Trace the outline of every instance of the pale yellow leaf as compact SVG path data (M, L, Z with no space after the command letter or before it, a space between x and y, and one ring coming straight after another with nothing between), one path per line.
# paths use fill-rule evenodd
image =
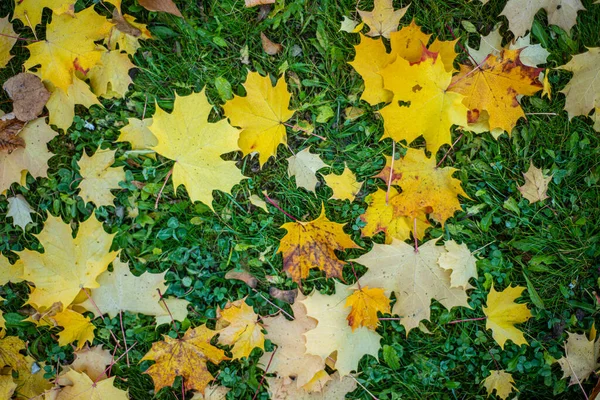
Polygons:
M92 157L88 157L84 150L79 163L80 174L82 179L79 185L81 198L86 202L93 202L97 207L104 206L113 206L114 197L110 190L120 189L118 183L125 180L125 172L123 167L111 167L115 160L115 155L116 151L104 150L98 150Z

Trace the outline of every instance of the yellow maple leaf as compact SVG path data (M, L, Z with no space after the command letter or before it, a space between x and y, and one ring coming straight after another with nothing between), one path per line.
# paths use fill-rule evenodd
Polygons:
M360 10L357 10L363 21L365 23L370 27L370 31L366 34L369 36L382 36L388 38L390 37L390 33L397 31L400 19L405 15L410 5L394 11L392 0L375 0L373 10L369 12Z
M146 118L142 120L135 118L128 118L128 125L120 129L120 135L117 141L120 142L126 141L131 143L132 150L145 150L153 147L157 145L158 141L149 128L152 124L153 120L150 118Z
M454 61L458 54L455 49L458 39L451 41L443 41L436 38L433 43L429 46L428 50L435 53L438 53L438 55L441 59L447 72L453 72L457 70L454 67Z
M13 19L18 19L26 26L28 26L33 29L42 22L42 14L44 8L50 8L55 15L67 14L74 15L74 6L77 0L14 0L15 5Z
M587 115L593 109L600 106L600 80L598 77L598 66L600 62L600 47L588 48L587 52L576 55L566 64L558 68L569 71L575 74L561 92L566 96L565 109L568 113L570 119L578 115Z
M267 332L266 338L278 346L276 352L264 353L259 362L265 367L270 364L269 371L275 371L286 383L301 388L308 384L318 372L325 368L325 364L321 357L315 355L307 354L303 335L316 327L317 321L307 316L305 306L301 303L307 298L300 293L292 306L294 320L289 320L281 313L274 317L262 317L263 325Z
M105 43L110 50L118 50L123 51L130 55L134 55L141 46L138 40L143 40L152 39L152 36L146 25L141 23L135 22L135 17L126 14L122 15L116 8L112 19L112 21L115 25L106 39Z
M92 89L95 95L105 98L123 98L128 90L129 86L133 81L129 75L129 71L136 67L130 60L128 55L115 50L116 51L108 51L103 53L100 62L90 69L88 75Z
M360 285L365 286L383 288L388 297L393 291L398 298L391 312L402 317L401 324L405 327L407 334L413 329L417 327L422 320L429 320L431 299L435 299L448 309L458 306L469 307L465 289L451 287L450 271L445 270L438 265L438 258L447 250L442 246L436 246L436 240L430 240L419 246L418 251L412 246L404 242L394 240L391 245L375 244L370 252L363 255L354 261L366 266L369 270L359 279ZM470 284L466 289L471 289Z
M5 399L11 399L14 392L17 386L13 379L12 375L0 375L0 398Z
M161 155L175 161L173 172L173 179L175 190L181 185L185 186L192 201L201 201L212 209L213 191L218 190L229 193L232 187L244 178L236 166L234 161L226 161L221 158L222 154L240 150L237 144L238 130L230 126L226 120L221 120L215 123L209 123L208 118L212 109L204 91L183 97L176 96L172 113L168 113L162 109L158 108L153 118L153 123L149 128L159 142L153 149Z
M11 264L7 258L0 254L0 286L11 282L15 283L23 280L23 264L21 260L17 260L14 264Z
M391 244L393 239L404 240L409 239L411 235L415 235L414 228L415 219L401 214L402 210L397 204L399 193L397 189L390 187L389 193L381 189L367 196L365 200L368 206L366 212L359 217L367 224L360 229L363 236L372 236L379 232L385 232L385 244ZM416 218L416 235L418 239L422 239L427 228L431 226L423 210Z
M77 237L73 238L70 225L63 223L60 218L49 216L45 223L43 230L36 236L45 249L44 253L28 250L24 250L20 255L24 265L24 278L28 281L33 282L35 287L30 296L28 303L39 309L50 308L54 303L61 302L64 307L68 307L75 299L82 288L95 288L99 286L95 279L101 274L115 258L117 253L110 250L114 234L106 233L101 223L93 216L86 221L80 224Z
M113 357L109 350L103 349L102 344L97 346L91 347L86 346L74 352L75 360L69 365L73 370L84 373L89 376L92 381L97 381L106 379L106 370L109 365L112 365Z
M46 86L51 93L50 97L47 102L46 107L49 112L49 123L65 131L71 126L75 115L75 105L81 105L88 108L94 105L101 105L96 96L91 92L90 88L85 82L78 78L73 74L72 81L66 91L62 89L53 86L51 82L46 82Z
M534 166L533 161L531 161L530 166L527 172L523 174L525 180L525 184L518 187L518 189L524 197L530 201L530 203L534 203L538 201L542 201L548 198L547 191L549 182L552 180L552 176L545 175L542 170Z
M565 356L558 360L559 365L563 371L562 379L569 377L570 379L569 385L573 385L585 381L593 373L600 368L600 364L598 360L600 356L600 339L596 339L595 327L593 325L589 340L585 334L577 334L568 332L568 338L564 344Z
M403 192L394 198L392 204L399 208L397 214L409 217L410 219L417 218L425 211L442 224L457 211L462 210L457 196L468 197L462 188L460 180L451 177L457 170L451 167L437 168L435 157L427 158L423 150L408 148L405 157L393 161L393 171L391 184L400 186ZM386 167L376 176L390 183L390 169L392 165L392 157L386 157Z
M237 126L242 129L239 139L239 146L245 155L256 152L258 153L261 167L271 156L276 157L278 145L287 143L285 122L293 116L294 111L288 109L291 97L284 79L279 79L277 84L273 87L269 76L263 77L257 72L249 72L244 87L246 91L246 97L236 96L223 106L224 111L233 126Z
M18 371L18 376L15 380L17 387L16 391L17 395L16 399L33 399L42 395L45 391L50 389L53 385L47 379L43 379L45 374L44 367L46 364L42 362L38 362L30 356L26 356L25 359L27 363L28 367Z
M61 312L51 317L51 319L55 321L57 325L65 329L58 334L59 339L58 342L59 346L63 346L77 341L76 350L82 349L86 342L92 343L95 337L94 333L95 327L91 322L90 318L83 315L70 309L66 309Z
M306 222L299 221L287 223L280 227L288 232L281 240L278 252L283 254L283 268L294 281L300 284L302 279L308 277L310 268L317 268L325 272L328 278L340 278L346 262L339 260L335 253L335 250L341 251L350 248L359 248L343 230L343 225L329 220L326 216L324 207L322 207L321 214L317 219Z
M174 339L168 336L163 336L164 340L152 343L152 349L141 359L157 361L145 373L150 375L154 382L156 392L165 387L171 386L177 376L182 376L185 390L194 390L203 393L206 387L214 378L207 368L207 361L217 364L224 360L228 360L223 351L211 345L210 342L217 332L209 329L203 325L193 329L188 329L182 338Z
M399 57L381 72L384 82L384 88L390 90L394 95L392 103L380 111L384 121L384 132L383 139L389 137L396 141L405 140L409 144L418 137L422 135L426 141L427 149L435 154L440 146L451 143L451 129L452 125L467 126L466 116L467 110L463 102L463 96L447 90L452 78L452 72L447 72L441 58L434 53L430 53L420 62L411 64L408 60ZM405 121L411 121L410 125Z
M17 34L14 32L12 24L9 22L8 17L0 18L0 68L4 68L13 57L10 52L17 40Z
M423 50L427 45L432 35L423 33L414 20L407 26L402 28L400 31L394 32L390 35L390 42L392 53L402 58L410 63L416 63L420 61L423 54Z
M491 329L493 337L499 345L503 348L506 341L510 340L517 345L528 344L521 331L515 327L515 324L526 322L532 315L526 304L518 304L513 301L517 298L520 297L525 288L520 286L514 287L507 287L503 292L496 292L492 284L487 300L487 307L483 306L483 311L486 316L486 329Z
M333 194L332 198L336 199L353 201L360 190L364 182L357 182L355 175L346 165L343 172L340 176L333 173L324 176L326 184L333 190Z
M239 359L249 356L254 348L259 348L264 350L264 336L261 325L258 322L258 315L254 312L253 308L246 303L244 298L233 303L229 302L224 309L219 310L216 330L219 332L219 343L227 345L233 345L232 351L233 359Z
M59 385L66 384L58 393L55 400L104 400L108 399L113 400L128 400L129 397L126 391L114 387L115 376L98 382L94 382L85 374L73 370L69 370L58 378Z
M332 353L337 351L337 359L334 365L341 377L349 375L352 370L356 370L360 359L365 355L377 356L380 346L381 335L365 327L359 327L353 330L349 325L347 319L350 310L345 305L346 298L352 293L349 286L345 286L336 281L335 286L336 290L334 295L325 295L315 291L302 302L306 308L308 316L317 320L317 327L305 333L307 353L320 356L324 361L329 358Z
M113 206L114 197L111 191L119 188L119 182L125 181L125 172L123 167L111 167L115 160L116 151L102 150L98 150L92 157L88 157L84 150L79 163L80 174L82 179L79 185L81 198L86 202L92 202L97 206Z
M19 352L25 351L26 347L24 342L16 336L6 336L6 331L0 331L0 367L9 367L15 371L19 371L27 369L29 366L27 361L24 355Z
M19 148L15 150L10 154L4 152L0 152L0 164L2 167L0 171L0 193L4 192L13 182L22 182L23 171L29 172L34 177L46 177L48 167L47 162L54 155L48 151L47 145L57 134L46 123L44 118L39 118L26 124L18 135L25 141L25 148Z
M492 395L494 390L496 390L496 395L502 399L506 399L515 389L514 384L514 380L511 374L506 372L503 370L491 370L491 375L486 378L482 383L486 389L488 396Z
M351 310L347 317L348 322L353 331L359 327L366 327L375 331L379 323L377 312L390 313L390 300L385 294L383 288L370 288L365 286L354 291L346 300L345 307L351 307Z
M32 56L23 64L26 70L41 65L34 74L38 75L42 80L51 82L57 88L67 91L73 80L73 74L76 70L86 75L91 68L99 62L104 52L97 48L95 41L102 39L109 33L112 25L106 18L96 13L92 6L72 16L67 14L54 15L51 22L46 27L46 40L33 43L27 46Z
M519 119L526 116L517 99L518 95L531 96L542 89L542 85L538 80L541 69L523 65L519 58L520 50L503 50L499 56L491 55L481 64L475 68L462 65L459 73L453 77L449 90L464 95L463 103L468 109L468 122L472 124L476 123L484 113L489 116L487 130L502 129L510 134Z

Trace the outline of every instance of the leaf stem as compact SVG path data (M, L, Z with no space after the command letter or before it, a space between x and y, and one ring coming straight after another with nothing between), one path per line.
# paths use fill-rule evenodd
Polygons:
M389 175L387 184L386 199L386 206L389 205L389 195L391 187L394 170L393 170L395 158L396 145L395 140L392 139L392 153L390 167Z
M439 167L446 158L449 155L450 151L454 149L454 147L458 142L464 135L464 133L461 133L461 134L450 147L446 152L442 158L438 163L436 166L436 170Z
M296 125L295 126L288 123L282 123L287 127L289 127L293 129L294 130L298 130L310 135L314 136L322 140L326 141L328 139L323 136L316 134L313 132L308 131Z
M291 219L296 222L299 220L285 211L272 199L265 193L265 198L269 203L275 207L284 214Z
M170 170L166 176L163 184L158 194L155 204L155 209L159 208L158 207L159 202L162 196L163 191L166 186L167 183L173 172L174 168L174 165Z
M460 320L456 320L448 322L448 324L453 324L467 322L483 320L485 320L488 318L486 317L480 317L476 318L473 318Z

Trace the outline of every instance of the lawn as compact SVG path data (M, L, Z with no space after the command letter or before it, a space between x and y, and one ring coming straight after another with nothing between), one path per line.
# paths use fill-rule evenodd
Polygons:
M125 348L115 346L114 337L134 347L110 369L116 386L129 392L130 399L182 399L181 381L154 394L153 380L145 372L153 362L141 359L164 334L174 338L203 323L214 329L218 309L243 297L263 317L291 307L268 294L271 286L284 291L299 287L282 269L282 256L278 251L286 222L315 220L324 206L328 219L340 223L359 247L338 253L342 260L354 260L385 240L383 232L371 237L361 235L367 195L388 186L376 177L393 151L404 154L404 147L382 138L384 122L376 107L360 100L364 81L348 62L353 61L360 35L339 30L344 15L360 21L355 9L372 10L372 0L279 0L261 20L258 8L245 8L242 0L175 1L185 18L145 10L133 0L123 0L122 10L147 24L154 39L144 41L133 57L133 82L125 98L102 99L102 106L77 107L73 126L50 142L48 179L28 177L25 185L13 184L5 196L0 195L0 252L13 262L24 249L39 249L37 238L49 213L71 223L97 218L114 237L112 247L136 274L166 272L167 295L190 301L187 319L157 326L154 317L126 312L120 317L95 317L95 345L101 344L119 359ZM512 373L520 399L586 399L600 378L594 374L580 386L569 384L558 364L568 333L588 333L599 315L600 251L600 137L590 118L566 116L564 95L560 93L573 74L555 68L566 64L572 56L600 46L600 6L586 0L571 34L548 24L545 12L536 14L531 37L550 52L547 63L552 99L537 94L520 101L526 114L509 136L453 131L454 149L445 144L433 158L454 169L468 197L460 197L461 209L443 224L434 224L420 244L436 238L464 243L478 256L478 278L470 281L474 288L468 292L471 309L458 306L450 310L433 300L430 320L408 334L397 315L385 315L376 331L382 337L378 360L370 355L361 359L355 379L361 384L346 399L482 399L488 397L482 382L493 369ZM204 90L213 108L210 121L224 119L223 106L232 94L242 95L248 70L286 79L292 97L290 108L296 111L287 127L288 143L261 168L258 158L231 152L226 155L248 179L233 187L231 194L215 190L213 208L191 200L185 187L174 188L171 173L174 162L150 151L132 151L129 143L116 141L128 118L152 118L158 107L171 112L175 98ZM413 0L400 25L405 27L413 19L423 31L443 40L459 39L457 64L468 62L465 46L477 48L481 34L487 34L500 22L505 43L514 38L501 14L505 0L473 1ZM73 359L73 345L58 346L56 329L25 321L32 308L26 304L31 288L23 282L0 286L7 336L17 336L27 343L27 354L45 366L45 379L55 379L59 365L69 365ZM528 288L519 302L528 304L533 317L520 326L529 345L506 344L503 350L494 340L481 311L492 284L498 289L519 285ZM101 149L117 149L115 166L125 167L126 178L114 192L114 206L95 207L78 197L80 174L77 164L83 152L89 155ZM319 175L343 172L345 164L364 183L355 201L331 199L332 191L320 177L314 194L300 187L287 175L288 158L308 147L328 165ZM256 348L248 358L208 366L218 384L230 388L228 399L270 399L264 379L266 366L258 362L264 352ZM530 204L518 191L531 162L552 176L546 200ZM6 217L9 197L21 193L34 209L33 222L24 232ZM334 292L335 281L314 268L301 287L303 294ZM20 72L29 52L18 42L9 65L0 71L0 82ZM256 290L238 280L226 279L226 272L243 269L258 279ZM367 269L354 261L342 270L345 284L353 284ZM284 48L280 54L267 56L261 45L261 31ZM76 10L95 4L98 12L109 17L111 8L92 0L78 0ZM265 199L265 192L272 201L266 211L250 203L251 194ZM24 38L32 38L31 29L16 21L14 30ZM12 13L12 0L0 4L0 18ZM363 113L355 119L347 118L347 107L359 107ZM3 91L0 109L10 112L10 101ZM314 126L314 135L291 126ZM409 146L424 149L424 140L418 139ZM40 24L36 35L43 38L44 28ZM394 1L395 9L409 3ZM267 339L266 351L275 346Z

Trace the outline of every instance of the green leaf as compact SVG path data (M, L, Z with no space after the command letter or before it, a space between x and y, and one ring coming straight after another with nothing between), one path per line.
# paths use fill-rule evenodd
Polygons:
M545 306L542 299L541 298L525 272L523 272L523 275L526 281L527 287L532 303L537 307L541 309L545 309Z
M230 100L234 97L233 94L231 85L226 79L222 77L219 77L215 79L215 86L219 94L219 97L224 101Z
M392 347L388 345L384 345L383 348L383 355L385 363L389 365L390 367L391 368L395 370L400 368L399 357L395 349Z

